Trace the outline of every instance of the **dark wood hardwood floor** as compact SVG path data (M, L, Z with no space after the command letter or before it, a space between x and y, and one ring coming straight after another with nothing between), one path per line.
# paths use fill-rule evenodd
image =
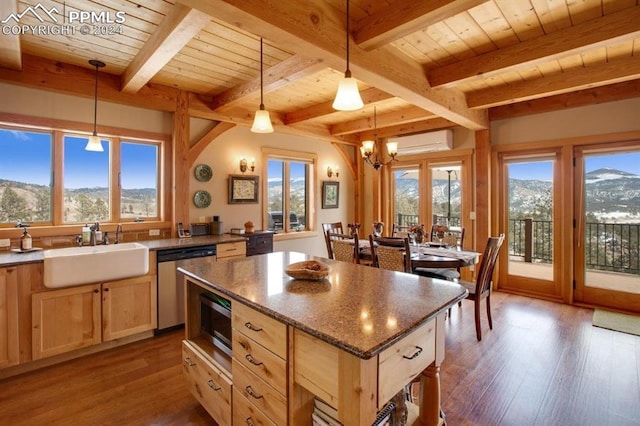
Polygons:
M501 293L492 295L494 330L489 330L483 315L483 341L476 341L472 304L466 300L461 308L454 307L445 327L447 332L446 358L442 368L442 402L449 426L466 425L640 425L640 337L593 327L591 323L592 310ZM14 425L197 425L214 424L209 416L189 394L182 380L181 347L182 331L172 333L0 381L0 424Z

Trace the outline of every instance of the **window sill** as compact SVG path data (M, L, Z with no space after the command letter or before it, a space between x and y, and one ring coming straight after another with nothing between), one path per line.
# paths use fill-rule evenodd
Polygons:
M283 232L274 234L274 241L279 241L296 239L316 237L319 233L315 231L301 231L299 232L291 232L285 233Z

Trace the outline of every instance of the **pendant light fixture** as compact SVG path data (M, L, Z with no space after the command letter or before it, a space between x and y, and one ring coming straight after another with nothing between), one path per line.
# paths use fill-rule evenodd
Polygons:
M357 82L351 75L349 67L350 26L349 5L349 0L346 0L346 69L344 77L339 83L335 99L332 105L334 109L342 111L352 111L361 109L364 105L358 89Z
M250 130L255 133L272 133L274 130L271 121L269 111L265 110L263 100L263 40L264 39L260 38L260 103L259 110L256 111L253 124Z
M102 146L100 137L97 134L97 101L98 79L98 70L106 65L104 62L97 60L89 60L89 64L95 67L95 80L94 103L94 121L93 134L89 137L88 142L85 147L85 150L88 151L103 152L104 151Z

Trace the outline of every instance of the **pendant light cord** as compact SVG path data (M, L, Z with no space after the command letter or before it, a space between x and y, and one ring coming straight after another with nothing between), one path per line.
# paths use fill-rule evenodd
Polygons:
M97 101L98 79L98 70L99 66L97 63L95 66L95 79L94 100L94 124L93 135L96 136L97 134Z
M264 110L263 97L263 39L261 36L260 41L260 110Z
M349 55L350 49L349 44L350 46L349 40L350 28L349 5L349 0L346 0L346 65L347 65L345 73L345 77L347 78L351 78L351 72L349 66Z

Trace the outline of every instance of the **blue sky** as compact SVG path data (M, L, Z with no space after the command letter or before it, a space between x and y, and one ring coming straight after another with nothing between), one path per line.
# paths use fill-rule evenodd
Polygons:
M42 185L51 185L51 153L52 139L50 134L45 133L25 132L0 129L0 178ZM65 136L65 187L74 189L87 187L108 186L109 144L103 140L104 153L84 151L87 138ZM131 143L122 144L122 162L121 166L122 180L124 189L141 188L153 188L157 187L155 170L157 150L154 146Z
M586 173L602 168L612 168L631 173L640 175L640 153L629 153L627 154L605 155L590 156L585 158ZM543 162L519 163L511 163L509 167L509 174L510 178L521 179L552 180L552 170L550 161Z

